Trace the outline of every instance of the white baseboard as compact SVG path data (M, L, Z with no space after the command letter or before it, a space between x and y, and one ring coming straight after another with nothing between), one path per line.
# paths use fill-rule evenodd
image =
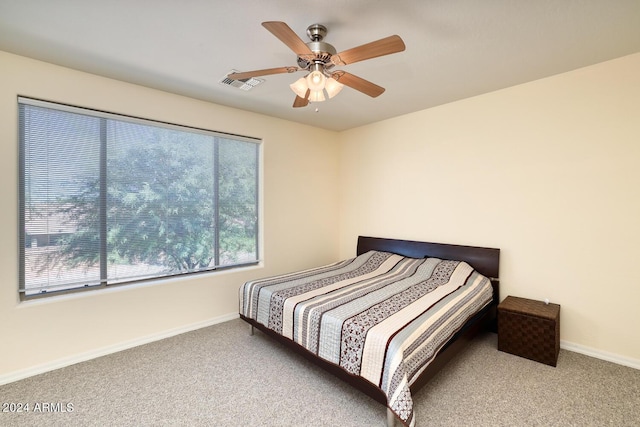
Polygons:
M621 365L637 369L640 369L640 360L626 357L581 345L561 340L560 345L561 349L563 349L586 355L592 357Z
M196 323L187 325L117 344L60 359L33 367L0 376L0 385L6 384L40 374L124 350L202 328L232 320L240 316L235 312ZM561 340L560 345L563 349L640 370L640 360L622 356L566 341Z
M240 316L236 313L232 313L226 315L220 316L203 321L175 328L113 345L108 346L49 362L29 368L0 376L0 385L6 384L40 374L96 358L124 350L170 337L235 319Z

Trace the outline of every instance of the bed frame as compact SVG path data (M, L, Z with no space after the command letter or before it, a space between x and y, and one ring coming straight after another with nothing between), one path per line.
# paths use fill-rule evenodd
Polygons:
M499 302L499 263L500 249L393 239L359 236L357 246L357 256L372 250L383 251L416 258L431 257L443 259L465 261L481 274L490 278L494 291L493 303L469 321L441 350L436 357L412 385L410 388L413 395L421 388L457 354L464 349L466 345L478 332L488 329L495 330L496 308ZM384 405L387 406L387 399L385 395L377 386L362 378L348 373L339 366L321 359L300 345L289 339L278 334L250 318L240 315L242 319L251 325L250 330L252 335L254 327L277 340L327 371L335 375ZM395 422L395 416L391 410L387 408L387 426L392 427Z

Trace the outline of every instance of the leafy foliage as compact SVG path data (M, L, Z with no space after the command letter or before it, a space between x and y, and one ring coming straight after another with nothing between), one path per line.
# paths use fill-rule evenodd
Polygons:
M100 178L94 177L86 178L78 187L81 191L60 201L60 210L77 231L60 240L58 256L69 267L96 265L100 260L100 197L106 200L106 240L109 265L151 265L160 267L166 271L194 271L218 264L229 264L237 261L248 254L255 259L257 222L256 183L257 160L255 144L225 139L214 141L213 137L129 124L125 125L133 127L138 139L132 144L130 139L110 143L107 159L106 195L100 194Z

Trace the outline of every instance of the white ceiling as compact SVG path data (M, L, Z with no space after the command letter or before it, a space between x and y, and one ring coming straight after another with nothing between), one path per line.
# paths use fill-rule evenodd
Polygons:
M343 130L561 73L640 51L640 0L327 0L319 1L297 0L0 0L0 50L38 59L76 69L225 105L333 130ZM307 43L306 27L318 22L328 28L327 42L333 45L338 52L394 34L400 35L407 46L404 52L338 67L386 88L386 92L376 99L347 87L332 100L295 109L291 107L295 96L287 86L305 73L264 76L265 82L248 92L218 83L232 69L243 71L296 65L296 54L260 25L264 21L284 21Z

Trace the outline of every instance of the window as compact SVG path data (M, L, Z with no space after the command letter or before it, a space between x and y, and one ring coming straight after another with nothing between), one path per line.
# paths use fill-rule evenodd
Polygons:
M113 285L154 278L186 274L258 263L258 174L260 141L252 139L100 112L19 97L20 191L20 291L24 296Z

